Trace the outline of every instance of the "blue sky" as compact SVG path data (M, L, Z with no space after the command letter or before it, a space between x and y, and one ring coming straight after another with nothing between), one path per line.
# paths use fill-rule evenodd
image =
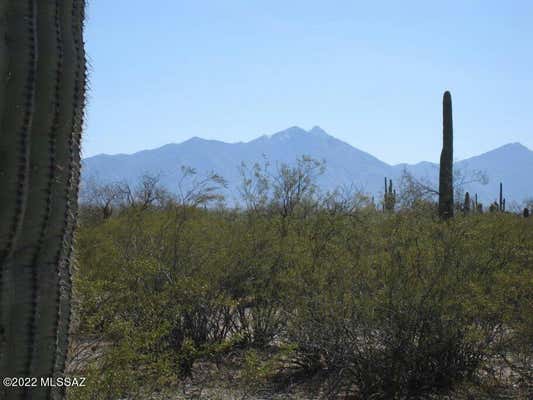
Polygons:
M187 0L94 0L89 3L86 42L91 65L89 102L84 143L84 156L106 153L129 153L187 139L194 136L233 142L248 140L296 125L308 129L317 124L333 135L390 163L438 160L441 143L441 104L443 90L452 91L455 128L455 158L461 159L487 151L509 142L520 142L533 150L533 1L441 1Z

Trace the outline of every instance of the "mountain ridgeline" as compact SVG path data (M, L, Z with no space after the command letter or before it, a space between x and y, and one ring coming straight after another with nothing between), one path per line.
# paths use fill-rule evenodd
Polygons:
M431 162L391 165L332 136L317 126L308 131L299 127L292 127L274 134L262 136L248 142L229 143L195 137L178 144L169 144L156 149L142 151L129 155L98 155L83 160L83 182L92 179L103 183L116 181L137 182L142 175L147 173L159 175L163 186L172 192L176 191L181 166L193 167L199 173L216 172L229 182L225 194L230 202L238 202L241 177L238 166L243 162L250 166L268 160L271 170L283 163L292 164L303 155L326 162L326 170L318 181L322 189L329 190L344 186L351 186L381 199L383 192L383 178L390 177L396 186L404 170L437 188L439 184L439 165ZM487 204L497 201L500 181L504 184L505 195L509 202L519 204L533 196L531 177L533 170L533 151L518 143L510 143L486 153L454 163L453 169L469 180L468 176L481 172L489 179L485 185L480 182L466 183L464 189L472 194L477 193L479 200Z

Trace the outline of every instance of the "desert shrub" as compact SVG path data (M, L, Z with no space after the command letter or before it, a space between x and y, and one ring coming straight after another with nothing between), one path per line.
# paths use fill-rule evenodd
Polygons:
M287 304L292 304L288 338L298 346L299 353L296 362L311 370L326 370L336 390L356 394L362 398L413 399L448 393L469 382L479 382L488 376L480 371L496 367L492 353L498 348L498 335L505 323L505 340L516 340L521 343L511 357L521 371L528 370L524 354L531 356L531 348L524 349L528 336L522 331L530 320L525 309L530 306L531 290L517 282L529 282L532 276L531 259L531 234L526 232L522 222L510 217L459 219L443 224L421 216L414 218L407 213L379 220L363 221L344 228L339 225L334 238L330 238L319 256L312 252L313 244L298 258L304 262L291 275L293 291ZM516 296L519 287L524 297ZM359 243L350 246L346 241ZM505 297L499 300L495 293ZM512 347L505 345L507 352Z
M404 206L396 213L381 213L359 197L342 198L318 193L311 177L321 166L304 160L293 169L283 166L279 179L271 183L265 172L254 171L260 186L249 180L248 198L253 207L243 210L204 206L196 201L217 196L192 196L193 202L167 202L164 207L127 207L105 219L94 219L82 225L78 236L77 311L72 364L91 379L85 391L76 392L76 398L92 399L145 398L163 388L171 392L179 382L192 378L198 361L220 363L237 348L247 354L242 365L244 384L249 386L256 375L263 381L276 375L275 368L297 367L304 377L327 382L326 397L342 393L355 398L390 399L417 399L468 394L476 398L510 396L526 398L532 387L533 299L533 220L502 213L462 215L443 224L435 216L434 205L429 200ZM283 361L262 360L274 349L291 348Z
M164 382L170 386L191 375L195 361L201 358L215 359L235 345L268 346L284 326L280 312L280 282L276 268L280 250L267 233L278 229L272 224L266 224L267 219L250 222L246 217L231 212L178 208L170 210L132 210L98 224L83 226L78 237L80 268L77 277L79 323L76 330L76 340L81 341L93 340L99 350L84 364L93 381L85 396L96 399L117 396L139 397ZM124 375L129 378L115 381L111 378Z

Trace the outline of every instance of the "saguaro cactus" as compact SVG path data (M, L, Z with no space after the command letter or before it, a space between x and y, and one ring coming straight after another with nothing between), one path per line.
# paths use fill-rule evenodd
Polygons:
M393 191L393 186L392 179L389 179L387 187L387 178L385 178L385 188L383 204L383 210L386 211L394 211L396 203L396 192L395 188Z
M80 166L80 145L85 97L86 69L83 36L85 0L0 0L0 377L59 377L64 371L70 321L71 273L72 242L75 227ZM62 393L48 388L11 388L1 387L0 394L1 399L45 399L62 397Z
M471 201L469 192L466 192L463 206L463 210L465 214L466 214L470 213L471 207Z
M454 213L453 186L453 127L451 94L446 90L443 97L443 145L440 160L439 187L439 205L438 209L440 218L445 219L452 218Z
M498 205L499 211L504 212L506 211L506 200L503 196L503 184L504 183L500 182L499 191L499 201Z

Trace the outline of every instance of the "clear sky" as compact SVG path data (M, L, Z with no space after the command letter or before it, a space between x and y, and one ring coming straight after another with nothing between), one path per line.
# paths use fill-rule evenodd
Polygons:
M436 161L440 153L442 92L447 89L452 92L455 128L455 158L461 159L487 151L509 142L520 142L533 150L533 0L378 1L333 0L93 0L89 2L86 38L91 69L89 103L84 144L84 156L106 153L129 153L187 139L193 136L232 142L248 140L296 125L306 129L318 124L329 133L389 163Z

